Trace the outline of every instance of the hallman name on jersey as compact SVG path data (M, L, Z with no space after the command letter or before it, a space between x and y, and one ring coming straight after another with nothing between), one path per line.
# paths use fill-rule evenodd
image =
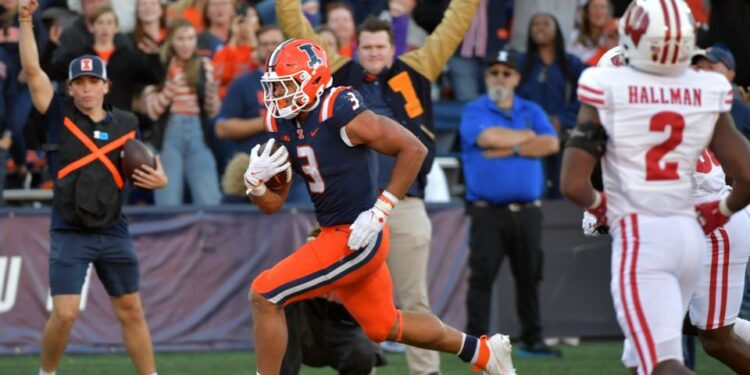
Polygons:
M635 86L628 86L628 100L630 104L667 104L689 106L702 106L702 89L698 88L676 87L675 88Z

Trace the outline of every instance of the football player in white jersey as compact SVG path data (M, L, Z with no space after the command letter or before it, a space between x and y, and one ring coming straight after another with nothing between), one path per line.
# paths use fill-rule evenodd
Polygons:
M689 319L693 326L690 334L699 336L704 350L739 373L750 373L750 322L738 317L742 301L748 259L750 255L750 213L747 208L732 217L726 225L718 228L705 237L709 251L705 255L703 269L695 292L691 300L689 310ZM731 187L726 182L726 176L717 159L709 150L704 150L696 165L696 169L692 176L693 184L693 204L700 204L720 199L731 191ZM602 57L597 66L623 66L622 46L610 50ZM594 236L608 229L600 227L595 216L585 211L582 225L585 235ZM700 51L691 59L698 69L715 71L713 66L705 57L706 51ZM623 354L623 361L633 367L637 367L637 359L633 352ZM628 350L632 350L632 345L627 343Z
M698 336L705 351L731 368L737 373L750 374L750 322L738 318L744 290L745 276L750 250L750 215L745 208L734 215L726 224L716 229L704 238L708 249L704 257L703 266L696 289L690 302L689 311L690 322L698 329ZM692 200L696 205L721 199L733 189L726 184L726 176L720 164L711 151L705 149L700 158L692 177L694 185Z
M731 87L724 77L714 73L688 69L695 41L693 22L686 4L680 0L634 0L621 20L619 32L627 66L619 68L598 67L585 70L579 81L578 96L582 103L577 126L572 133L564 155L561 179L562 193L574 203L587 208L602 224L609 224L613 242L611 289L618 320L637 357L638 374L691 374L682 364L682 319L697 283L705 252L702 232L709 233L726 222L733 213L740 210L750 202L750 163L750 145L739 135L729 114L732 98ZM708 145L735 180L734 189L726 197L694 207L691 202L692 174L699 157ZM598 158L602 158L604 193L595 191L591 186L590 175ZM699 212L700 226L695 219L695 209Z

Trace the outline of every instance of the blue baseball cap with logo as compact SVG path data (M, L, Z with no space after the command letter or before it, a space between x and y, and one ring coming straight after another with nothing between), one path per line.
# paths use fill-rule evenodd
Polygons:
M105 62L97 56L89 55L84 55L75 59L70 63L69 68L68 80L72 81L80 77L89 76L104 80L108 80Z
M697 61L696 59L700 57L704 58L712 63L722 63L726 66L728 70L733 71L735 70L735 60L733 54L727 49L719 45L715 45L705 50L700 50L695 53L693 57L693 62Z

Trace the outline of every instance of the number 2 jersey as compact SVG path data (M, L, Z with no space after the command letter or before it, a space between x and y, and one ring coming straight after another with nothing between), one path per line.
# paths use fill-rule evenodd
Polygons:
M581 102L595 107L607 135L606 151L602 159L603 182L608 199L608 222L613 223L625 214L636 213L652 216L695 215L691 195L693 188L692 176L699 157L710 141L719 113L731 111L732 89L726 78L718 73L688 69L676 76L663 76L644 73L629 67L593 67L584 71L579 80L578 97Z
M369 209L373 206L377 197L377 159L374 151L365 145L352 146L343 129L352 119L367 109L363 99L357 91L347 87L333 87L324 91L316 108L309 112L303 124L296 118L288 120L272 117L269 111L264 120L266 130L288 149L293 170L304 178L315 209L316 217L321 226L326 227L352 223L360 213Z

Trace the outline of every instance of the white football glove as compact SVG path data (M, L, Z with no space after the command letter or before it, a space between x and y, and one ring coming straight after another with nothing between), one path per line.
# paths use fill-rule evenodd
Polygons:
M350 227L351 231L348 242L348 246L351 250L356 251L368 246L377 236L383 229L387 221L388 216L399 200L392 194L387 191L383 191L373 207L370 209L361 213Z
M272 154L270 153L275 141L272 137L267 143L262 153L259 152L261 145L257 145L250 151L250 161L247 169L244 175L244 182L247 188L246 194L250 194L256 196L260 196L264 195L267 189L265 183L278 173L290 168L290 163L288 160L288 152L286 147L281 147Z
M592 237L599 236L600 234L597 229L598 229L599 225L597 217L585 210L582 221L583 234L588 237Z

